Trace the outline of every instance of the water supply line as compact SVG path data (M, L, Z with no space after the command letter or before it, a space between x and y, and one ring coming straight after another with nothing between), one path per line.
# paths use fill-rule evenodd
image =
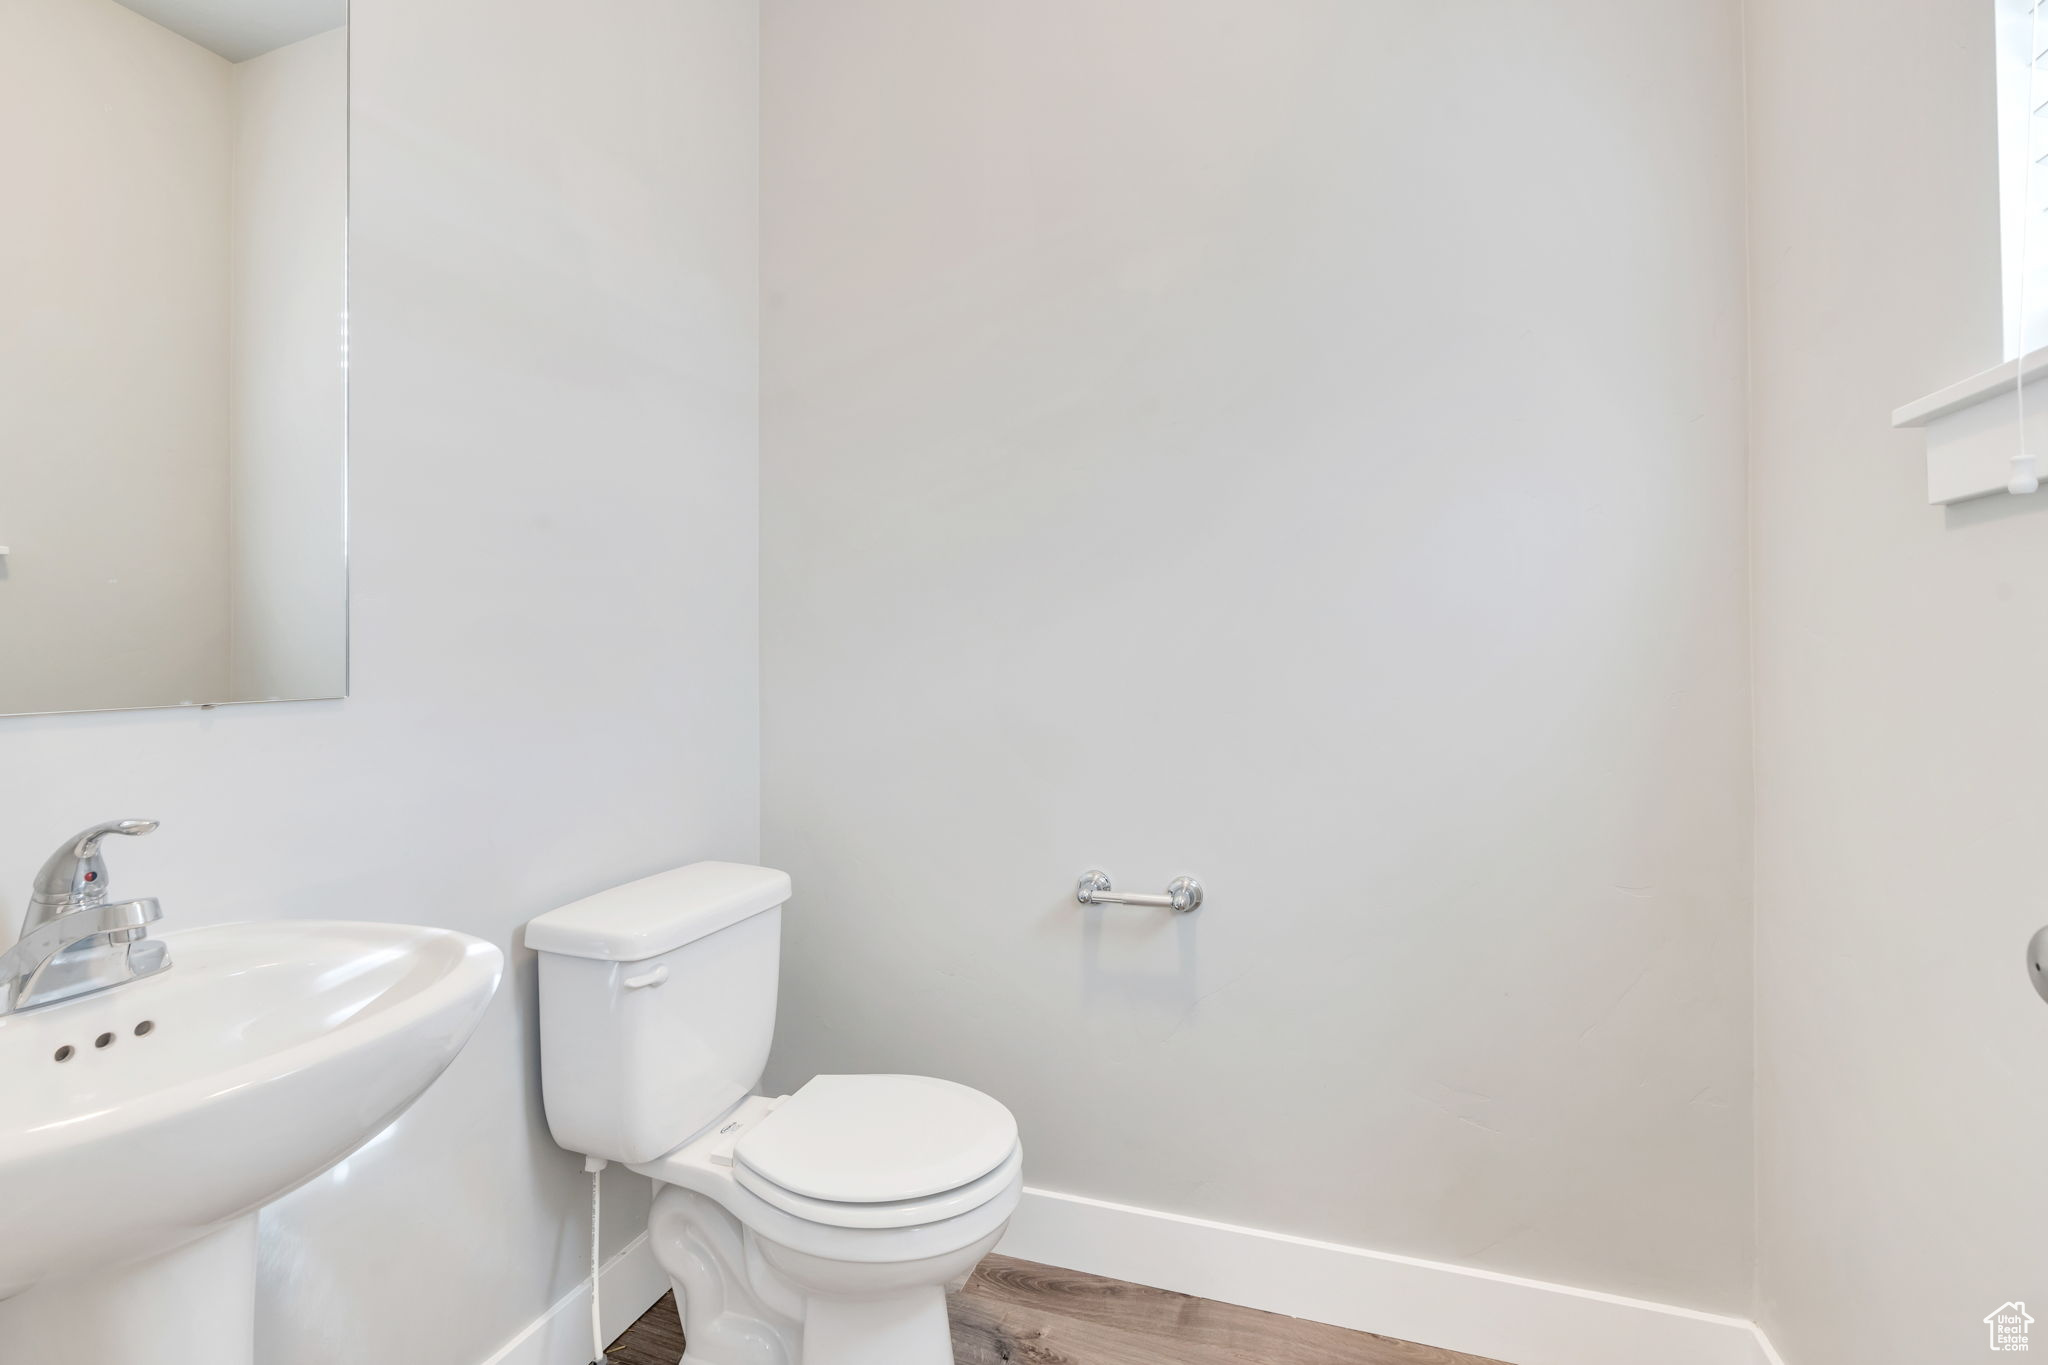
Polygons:
M586 1169L591 1178L590 1252L591 1283L590 1317L592 1344L591 1365L609 1365L602 1328L600 1287L601 1173L607 1162L602 1158L586 1157Z

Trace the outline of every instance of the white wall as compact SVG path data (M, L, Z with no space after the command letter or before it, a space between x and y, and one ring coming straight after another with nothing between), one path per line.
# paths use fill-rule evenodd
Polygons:
M1020 1113L1033 1185L1708 1308L1747 1311L1750 1287L1750 1047L1740 44L1736 8L1580 0L1489 8L1325 0L1138 0L966 6L944 0L768 0L764 42L764 856L795 876L774 1084L844 1069L929 1071L985 1087ZM1098 862L1131 889L1198 873L1211 897L1196 919L1074 906L1074 877Z
M230 568L231 630L228 695L239 699L336 696L345 690L347 629L345 410L342 328L346 299L348 49L346 31L338 28L249 59L233 67L233 145L229 393Z
M734 0L598 0L567 12L536 0L359 0L354 9L352 538L355 696L342 702L0 722L0 921L18 917L37 863L71 830L114 812L161 816L162 831L109 852L117 887L161 897L171 926L254 917L348 916L446 925L484 935L513 954L509 980L467 1053L391 1135L266 1218L260 1357L269 1365L464 1365L481 1360L577 1281L586 1249L581 1164L548 1141L538 1103L531 960L516 944L527 917L590 891L696 857L756 857L755 15ZM624 1203L612 1226L632 1236Z
M2048 664L2048 499L1999 499L1946 512L1926 505L1922 434L1888 430L1890 409L1999 361L2001 350L1992 5L1886 0L1750 0L1758 847L1759 1243L1762 1321L1793 1365L1914 1365L1975 1359L1986 1349L1982 1317L2009 1299L2048 1302L2048 1189L2040 1178L2048 1094L2039 1081L2048 1015L2026 985L2021 949L2048 914L2039 836L2048 801L2048 718L2032 700Z
M110 0L10 0L0 7L0 129L6 129L6 208L0 224L0 543L12 552L0 560L0 712L148 705L221 696L226 682L227 595L225 434L229 64Z

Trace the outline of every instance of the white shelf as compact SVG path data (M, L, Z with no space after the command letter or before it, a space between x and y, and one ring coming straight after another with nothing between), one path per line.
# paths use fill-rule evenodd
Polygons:
M2048 383L2048 346L1945 387L1893 411L1891 424L1896 428L1922 428L1927 435L1928 502L1943 505L2006 492L2014 455L2020 450L2019 407L2016 389L2022 367L2025 374L2029 446L2040 458L2041 474L2048 479Z

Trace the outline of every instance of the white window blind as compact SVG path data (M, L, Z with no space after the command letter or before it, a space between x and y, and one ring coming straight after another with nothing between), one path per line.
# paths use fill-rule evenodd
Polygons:
M2000 199L2006 359L2048 345L2048 103L2048 4L2030 0L1996 0L1997 9Z

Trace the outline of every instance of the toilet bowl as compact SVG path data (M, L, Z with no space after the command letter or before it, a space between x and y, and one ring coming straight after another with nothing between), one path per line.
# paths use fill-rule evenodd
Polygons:
M657 1182L650 1228L655 1256L675 1284L683 1307L688 1365L781 1365L945 1365L953 1360L944 1297L997 1242L1016 1207L1022 1184L1022 1155L1009 1114L977 1092L919 1076L826 1076L781 1099L748 1098L703 1136L658 1159L630 1167ZM900 1098L910 1087L945 1087L1000 1112L979 1132L958 1132L956 1170L970 1170L998 1145L1003 1152L989 1169L949 1187L898 1199L823 1198L818 1190L864 1195L880 1192L863 1137L912 1136L931 1149L947 1141L930 1126L930 1105L904 1107ZM748 1156L779 1134L811 1143L818 1161L804 1189L792 1189L759 1172ZM823 1089L834 1093L833 1115L810 1111Z
M540 953L543 1092L551 1131L570 1150L628 1166L657 1184L649 1225L651 1249L676 1289L686 1343L683 1365L952 1365L945 1296L999 1240L1020 1199L1023 1154L1013 1116L996 1100L954 1081L903 1075L819 1076L780 1099L754 1095L772 1032L781 906L790 892L785 874L736 864L699 863L600 894L531 921L525 941Z

